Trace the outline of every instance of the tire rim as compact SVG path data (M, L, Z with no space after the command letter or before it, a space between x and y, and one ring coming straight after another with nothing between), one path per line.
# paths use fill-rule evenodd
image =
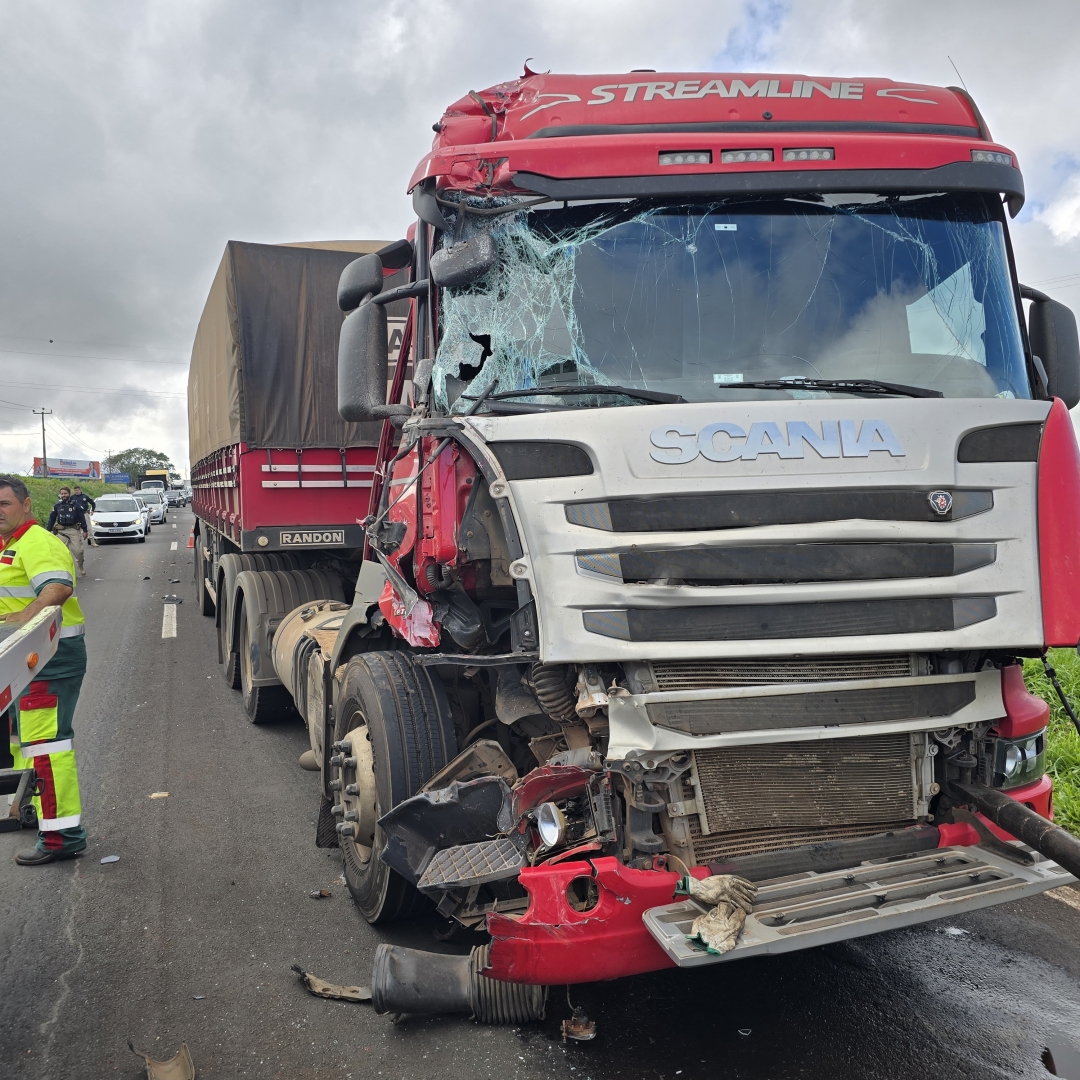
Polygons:
M344 762L339 770L340 790L340 803L344 809L343 821L352 823L355 830L351 838L346 838L353 846L360 861L367 864L371 859L375 845L376 823L379 815L373 761L373 754L366 724L362 724L351 731L342 742Z

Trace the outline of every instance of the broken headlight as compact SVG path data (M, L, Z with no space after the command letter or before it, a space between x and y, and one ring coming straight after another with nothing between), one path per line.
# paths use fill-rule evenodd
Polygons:
M568 824L565 816L560 808L553 802L545 802L538 809L536 817L537 828L540 839L545 848L554 848L563 842L566 837Z
M1038 781L1045 771L1046 730L1016 739L994 739L991 786L1001 789L1016 788Z

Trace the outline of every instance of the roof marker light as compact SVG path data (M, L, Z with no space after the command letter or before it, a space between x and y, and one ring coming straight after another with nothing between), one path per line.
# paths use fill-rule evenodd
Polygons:
M1012 155L1000 152L981 150L971 150L971 159L973 162L990 163L1011 166L1013 162Z
M659 156L659 165L664 166L693 165L706 165L712 163L712 150L693 150L691 151L683 151L661 152Z
M819 147L817 148L784 148L783 153L783 161L788 162L814 160L835 160L835 149Z
M770 162L774 160L773 149L742 149L738 150L723 150L721 156L722 164L732 164L754 162Z

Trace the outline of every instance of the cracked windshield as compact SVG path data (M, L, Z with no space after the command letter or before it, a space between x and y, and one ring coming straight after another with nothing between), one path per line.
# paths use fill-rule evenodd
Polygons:
M556 396L543 389L603 384L702 401L851 393L822 387L798 389L798 380L874 380L951 397L1029 398L1028 383L1001 206L985 196L807 196L770 201L748 198L693 205L592 204L516 212L493 221L466 212L460 238L491 227L499 255L498 267L471 287L441 293L441 339L432 380L440 408L462 412L497 378L497 394L534 390L513 400L528 408L641 404L641 399L615 393ZM747 386L758 381L792 381L792 389Z

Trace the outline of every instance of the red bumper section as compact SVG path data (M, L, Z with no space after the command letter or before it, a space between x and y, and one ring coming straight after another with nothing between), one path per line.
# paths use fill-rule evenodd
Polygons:
M672 902L680 876L672 871L630 869L611 856L524 869L519 880L530 896L529 909L519 917L494 913L487 917L487 928L491 936L490 965L483 974L499 980L544 985L579 983L613 979L675 966L646 929L642 916L650 908ZM1048 819L1052 819L1052 782L1046 775L1036 783L1006 793ZM972 826L943 824L939 846L974 846L980 840ZM591 879L597 890L596 904L588 911L577 910L571 899L570 883L579 878ZM1013 839L987 821L989 828L1003 839ZM695 876L708 876L707 868L695 868ZM588 895L584 889L574 889L573 896Z

